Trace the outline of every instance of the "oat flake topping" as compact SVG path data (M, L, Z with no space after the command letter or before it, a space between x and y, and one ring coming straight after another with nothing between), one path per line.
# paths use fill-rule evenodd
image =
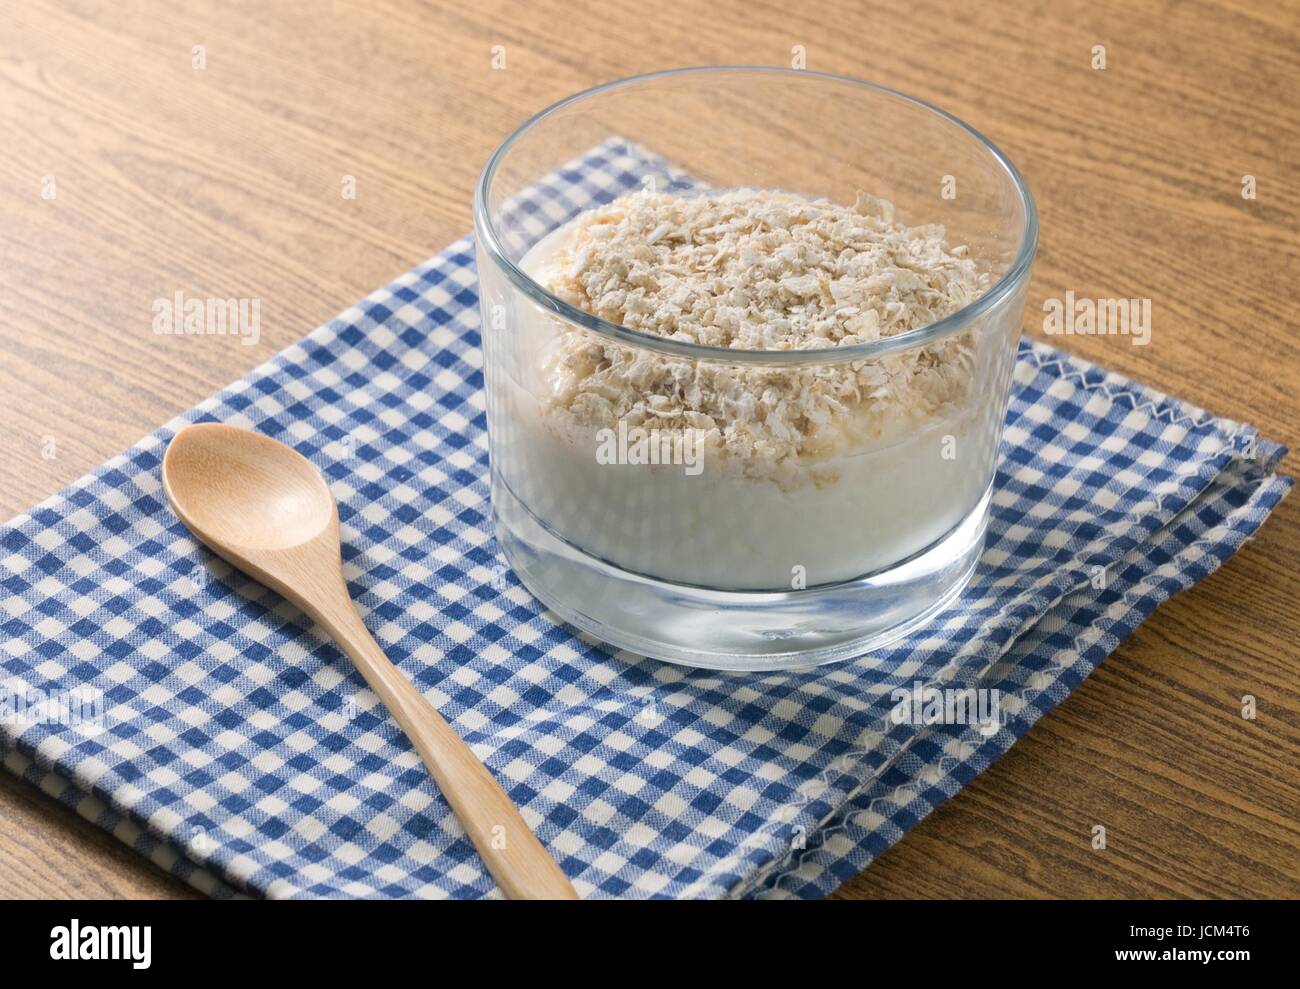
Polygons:
M941 225L907 227L895 221L892 203L860 193L852 208L759 189L689 197L642 191L621 197L574 220L537 276L558 297L601 318L649 334L713 347L779 351L838 347L892 336L933 323L980 297L989 283L962 246L948 246ZM565 328L553 372L553 412L571 428L602 428L623 420L630 426L703 429L708 443L753 476L777 476L822 458L851 451L855 444L911 428L954 409L970 386L973 342L968 331L916 350L868 360L781 369L681 359L616 343L575 328Z

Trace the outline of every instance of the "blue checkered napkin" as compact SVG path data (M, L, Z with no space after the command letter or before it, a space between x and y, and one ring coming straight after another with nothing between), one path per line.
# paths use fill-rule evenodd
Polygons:
M465 238L0 531L0 683L7 697L61 696L80 687L102 692L102 717L77 722L9 712L1 728L7 765L208 893L283 896L488 896L495 887L413 751L347 661L291 608L196 545L163 504L158 471L165 442L186 422L214 419L254 428L293 445L322 469L339 501L348 579L375 637L493 770L584 896L818 896L834 888L987 766L1072 689L1157 603L1216 569L1261 523L1291 484L1273 471L1283 451L1244 425L1224 421L1037 344L1022 343L986 554L968 591L934 623L881 655L815 671L761 675L691 671L608 650L553 622L504 567L490 532L475 282L470 241ZM516 201L543 227L632 186L662 165L621 144L605 144ZM892 689L922 685L999 688L1003 723L987 736L974 727L894 724Z

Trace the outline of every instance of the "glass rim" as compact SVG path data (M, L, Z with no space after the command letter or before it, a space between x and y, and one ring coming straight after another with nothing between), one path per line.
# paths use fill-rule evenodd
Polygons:
M577 92L538 111L513 130L494 151L481 172L472 202L476 240L512 283L537 304L565 320L628 345L694 359L775 366L835 363L877 357L924 345L956 333L1006 299L1028 271L1036 251L1038 235L1037 210L1028 186L1010 159L982 133L954 115L926 101L882 85L832 73L769 66L731 65L676 68L626 77ZM762 350L719 347L666 338L610 322L560 299L531 277L506 255L487 207L488 194L501 161L518 140L546 118L571 105L604 93L661 78L716 73L759 73L851 85L899 99L939 117L975 138L1007 175L1019 198L1023 217L1020 241L1014 260L997 282L983 295L944 318L894 336L858 344L802 350Z

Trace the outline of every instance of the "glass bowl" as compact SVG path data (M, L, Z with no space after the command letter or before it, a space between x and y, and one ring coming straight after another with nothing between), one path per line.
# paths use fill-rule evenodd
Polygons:
M494 518L499 546L525 586L560 618L612 645L671 662L721 669L783 669L843 660L880 648L930 621L963 590L979 559L1038 227L1031 195L1013 165L980 133L930 104L876 85L807 71L749 67L679 69L622 80L575 95L537 114L502 142L483 170L474 203ZM891 202L901 224L944 226L946 244L963 246L984 280L984 293L937 322L849 345L780 350L705 346L606 321L552 294L535 275L551 235L578 214L640 188L684 196L738 189L770 190L850 205L861 191ZM646 370L642 408L665 380L741 390L746 412L724 424L692 417L679 429L648 429L639 415L577 426L562 414L560 370L577 353L603 367L624 362ZM747 415L767 429L776 390L821 376L882 383L849 404L831 451L759 462L731 441Z

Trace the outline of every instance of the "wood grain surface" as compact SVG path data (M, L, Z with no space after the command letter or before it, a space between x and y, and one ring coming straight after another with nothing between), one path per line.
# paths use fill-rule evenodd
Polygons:
M472 183L493 146L532 111L575 90L628 74L690 64L787 64L801 45L809 68L868 78L938 103L987 133L1025 173L1041 208L1042 236L1025 331L1040 336L1043 299L1062 296L1151 298L1152 343L1138 348L1123 337L1057 337L1057 344L1294 445L1300 441L1300 327L1295 290L1300 267L1300 12L1295 4L1223 0L972 4L901 0L793 5L773 0L713 0L694 4L434 2L28 2L0 4L0 517L35 504L469 229ZM1160 608L1104 665L998 763L836 895L850 898L930 896L1300 896L1300 500L1293 496L1225 569ZM0 776L0 896L190 896L194 894L26 783ZM151 300L175 294L261 299L261 340L153 334ZM1258 697L1258 720L1241 719L1241 696ZM1108 849L1091 850L1092 825L1107 826ZM1106 46L1106 68L1092 68L1095 45ZM340 195L345 176L356 179L356 199ZM1246 175L1255 177L1256 199L1242 198ZM493 46L504 46L505 68L493 69Z

